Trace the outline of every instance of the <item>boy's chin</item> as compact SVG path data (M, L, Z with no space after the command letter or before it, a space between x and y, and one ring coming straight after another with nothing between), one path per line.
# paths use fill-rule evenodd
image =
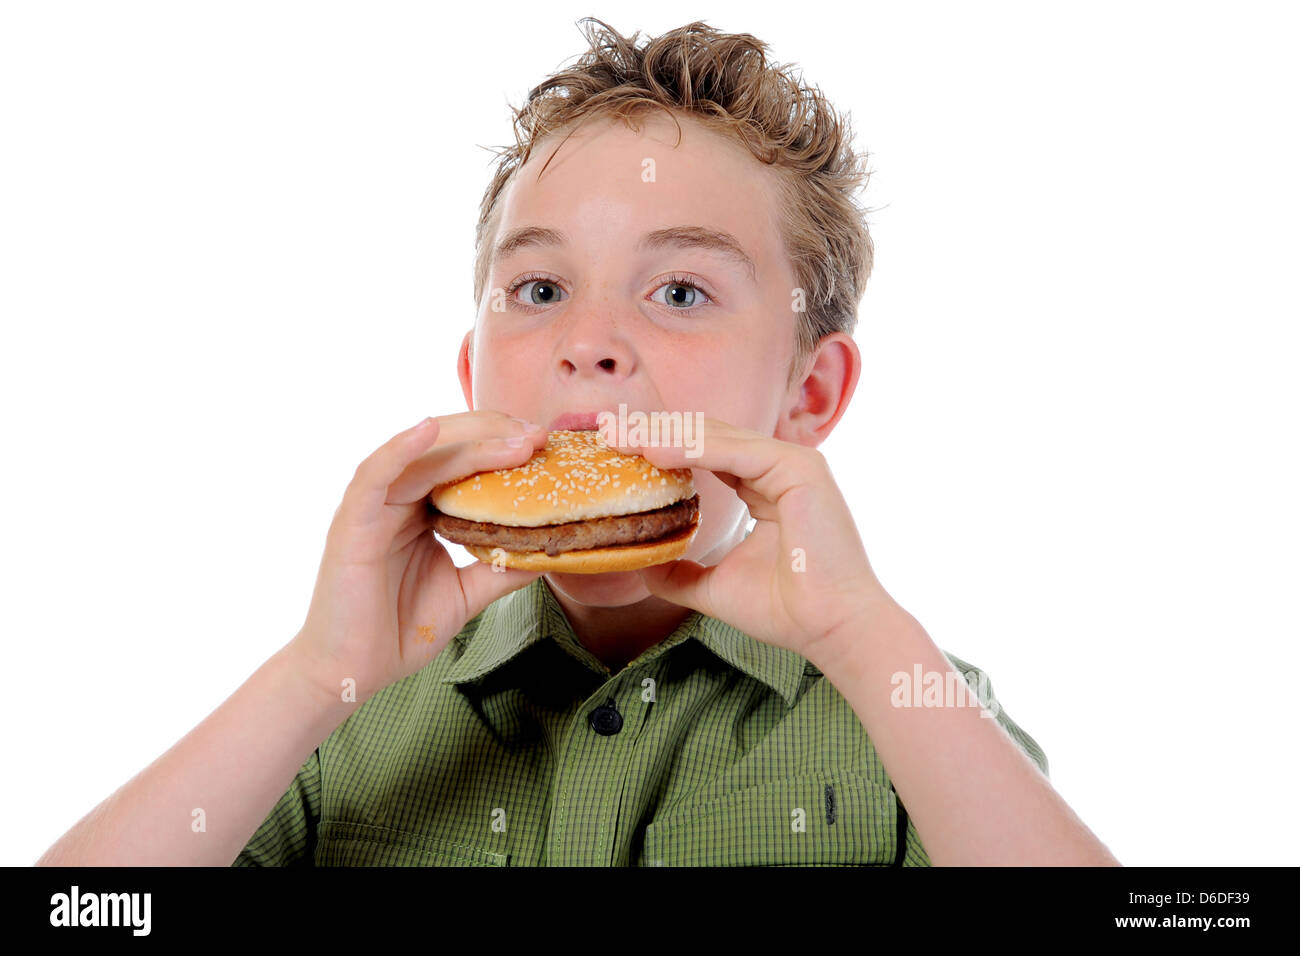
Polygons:
M544 577L554 589L561 591L572 600L584 605L599 607L618 607L638 602L650 596L637 571L627 571L598 574L546 573Z

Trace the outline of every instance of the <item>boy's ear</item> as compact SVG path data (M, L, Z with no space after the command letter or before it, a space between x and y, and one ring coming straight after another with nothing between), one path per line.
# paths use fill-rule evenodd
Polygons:
M826 439L846 410L858 383L862 365L860 352L850 335L837 331L822 339L814 351L802 380L792 386L774 432L774 438L815 448Z
M473 403L472 382L472 346L473 328L464 337L459 351L457 365L458 375L467 405L467 409L472 411L474 407Z

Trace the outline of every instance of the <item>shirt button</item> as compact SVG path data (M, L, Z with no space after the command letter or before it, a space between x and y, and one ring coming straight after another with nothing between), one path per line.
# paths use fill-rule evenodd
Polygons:
M608 736L618 733L622 726L623 721L611 698L606 703L595 708L589 715L589 723L593 731L604 736Z

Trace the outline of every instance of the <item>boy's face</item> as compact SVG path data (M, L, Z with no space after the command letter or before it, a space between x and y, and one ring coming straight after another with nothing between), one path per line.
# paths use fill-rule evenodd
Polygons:
M794 346L796 313L791 309L794 274L781 249L768 171L744 149L686 117L681 117L681 141L674 147L678 129L664 113L642 116L640 133L605 118L585 123L550 159L564 132L539 144L504 193L495 244L520 227L542 227L563 233L562 244L528 244L492 261L474 329L465 337L458 366L469 408L498 410L548 426L563 413L627 410L696 412L771 436L798 390L784 387ZM710 566L738 542L749 519L744 503L711 473L696 469L702 524L686 557ZM548 575L549 581L575 601L592 606L623 606L649 596L635 572L596 575ZM714 249L674 244L639 249L644 234L670 227L696 227L731 235L753 262L753 269Z

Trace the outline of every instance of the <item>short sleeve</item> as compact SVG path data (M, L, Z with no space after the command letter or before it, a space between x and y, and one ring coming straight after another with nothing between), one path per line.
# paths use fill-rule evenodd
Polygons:
M231 865L237 866L313 866L320 813L320 773L319 750L315 750L302 766L288 788Z
M945 651L945 655L955 668L965 679L984 707L994 714L995 718L1017 744L1038 767L1044 775L1048 776L1048 763L1045 753L1035 740L1018 726L1006 713L994 696L990 679L983 671ZM931 866L932 864L913 823L909 817L906 832L906 844L901 862L901 866ZM900 803L900 812L905 812Z
M983 706L994 714L995 718L1021 748L1039 768L1044 775L1050 777L1047 758L1039 744L1012 720L995 697L990 679L983 671L945 651L945 654L958 672L963 675Z
M922 844L918 833L912 820L908 817L906 831L906 844L901 862L901 867L930 867L932 864L927 852Z

